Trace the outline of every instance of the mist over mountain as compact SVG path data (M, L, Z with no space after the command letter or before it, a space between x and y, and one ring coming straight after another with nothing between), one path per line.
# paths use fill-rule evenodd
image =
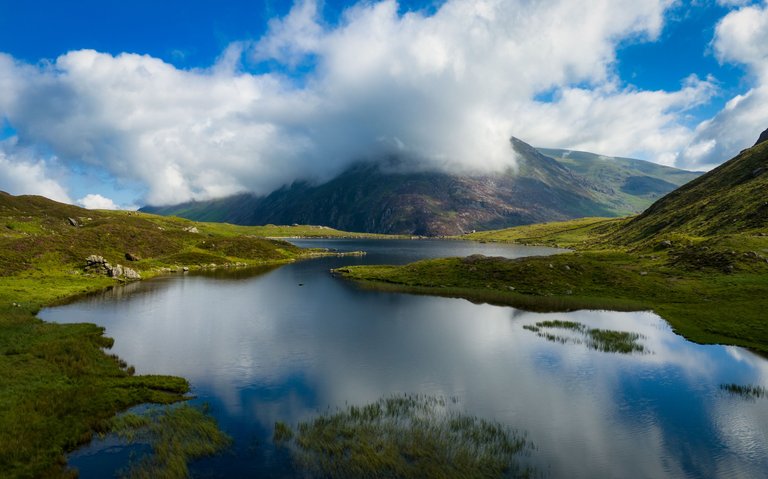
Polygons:
M589 216L617 216L640 212L662 195L696 177L698 173L683 171L638 160L606 157L589 153L564 150L542 149L548 156L519 139L511 138L511 145L518 159L518 168L495 174L465 176L433 171L399 171L397 158L391 158L377 163L364 162L354 165L330 181L317 185L306 182L293 182L265 196L242 194L214 200L166 206L145 206L142 211L206 221L217 221L248 225L269 224L316 224L351 231L424 235L455 235L478 229L488 229Z

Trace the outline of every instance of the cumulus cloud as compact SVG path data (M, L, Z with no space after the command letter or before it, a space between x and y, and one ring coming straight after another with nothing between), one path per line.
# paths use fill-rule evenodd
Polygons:
M206 70L182 70L153 57L125 53L115 56L88 50L70 52L49 63L28 66L0 54L0 115L8 118L22 143L42 145L64 161L101 168L117 178L139 182L147 187L146 202L160 204L221 196L245 190L264 193L296 179L328 179L354 161L398 154L412 168L473 172L498 171L516 164L507 140L513 135L536 145L585 149L672 163L692 137L681 121L690 107L708 100L715 91L711 79L686 78L677 92L643 91L621 86L613 71L617 45L629 41L652 41L660 35L671 0L601 0L585 5L568 0L447 0L431 15L418 12L399 13L396 1L363 2L345 11L337 25L325 24L314 0L298 1L286 17L272 21L264 38L230 45L217 64ZM270 73L251 74L239 68L241 60L270 65ZM554 102L535 100L543 92L554 92Z
M87 209L95 209L114 210L123 209L111 199L98 194L87 194L86 196L77 200L77 204Z
M761 5L747 6L730 12L718 23L712 45L717 58L722 62L729 62L744 65L752 76L754 86L743 94L732 98L721 112L711 119L702 123L696 128L695 135L690 144L682 153L679 160L680 166L709 168L723 162L736 154L742 149L752 145L762 131L768 128L768 2Z

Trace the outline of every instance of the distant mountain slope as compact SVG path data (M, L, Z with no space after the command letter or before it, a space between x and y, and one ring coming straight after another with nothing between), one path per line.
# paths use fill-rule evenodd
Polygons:
M670 191L697 174L689 172L674 175L677 170L651 166L638 160L621 160L620 165L612 170L610 182L598 174L578 174L571 164L581 165L600 157L593 155L585 160L579 160L561 150L545 150L568 160L555 160L514 137L510 142L518 155L519 170L484 176L461 176L434 172L398 173L396 165L365 163L357 164L330 181L320 185L298 182L275 191L264 197L245 194L204 202L194 202L165 207L144 207L142 211L208 221L221 221L239 224L320 224L346 230L427 235L454 235L477 229L488 229L589 216L615 216L643 211L661 191ZM584 166L583 171L598 170ZM622 186L630 192L621 191Z
M640 215L629 222L615 234L622 242L627 243L657 239L664 235L677 234L700 236L746 232L768 226L768 142L759 142L756 146L743 151L739 155L660 199Z
M601 201L611 206L617 215L634 214L644 210L655 200L697 177L701 176L701 172L693 172L665 166L641 160L618 157L609 157L581 151L545 148L537 148L541 153L553 158L596 186L596 193Z

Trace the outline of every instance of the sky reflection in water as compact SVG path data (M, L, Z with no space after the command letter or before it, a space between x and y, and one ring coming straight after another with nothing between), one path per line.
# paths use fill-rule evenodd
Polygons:
M674 334L665 322L650 312L623 313L600 311L541 314L488 305L476 305L464 300L363 291L329 275L327 269L353 263L403 263L427 256L544 254L548 251L458 242L422 242L302 241L301 245L328 246L344 250L365 249L371 253L363 258L331 258L301 262L258 274L177 276L138 283L40 313L44 320L63 322L92 322L106 326L108 334L116 339L114 351L142 373L181 375L189 379L200 402L210 402L221 425L238 440L234 456L203 460L197 466L200 473L290 475L283 458L270 444L271 428L277 419L293 424L327 409L367 403L396 393L420 393L458 397L466 411L525 430L538 447L532 461L549 477L758 477L768 469L768 399L748 401L719 390L720 383L768 385L768 361L740 348L695 345ZM590 350L585 345L552 343L521 327L550 319L576 321L592 327L639 332L648 354L619 355ZM85 478L104 474L104 448L97 443L71 459Z

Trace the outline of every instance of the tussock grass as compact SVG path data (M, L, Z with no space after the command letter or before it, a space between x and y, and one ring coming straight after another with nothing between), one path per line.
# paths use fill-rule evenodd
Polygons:
M638 333L590 328L583 324L576 322L557 320L536 322L535 325L523 325L524 329L528 330L549 341L564 344L570 343L583 344L591 349L603 352L627 354L647 352L645 347L639 341L645 337ZM577 333L578 337L558 335L550 331L558 329L570 331Z
M345 409L324 414L298 425L295 434L285 423L276 423L274 441L290 448L297 463L305 470L320 477L343 478L411 478L444 477L479 478L512 477L530 477L534 471L521 465L519 459L534 449L533 444L522 434L506 426L455 411L452 407L457 401L438 397L418 395L397 395L363 406L350 406Z
M209 414L207 405L199 408L187 405L153 408L141 414L132 413L122 414L111 420L109 431L131 443L149 444L152 453L138 459L123 473L123 477L134 479L180 479L189 477L188 463L194 459L219 453L231 445L232 439L218 429L216 422Z

